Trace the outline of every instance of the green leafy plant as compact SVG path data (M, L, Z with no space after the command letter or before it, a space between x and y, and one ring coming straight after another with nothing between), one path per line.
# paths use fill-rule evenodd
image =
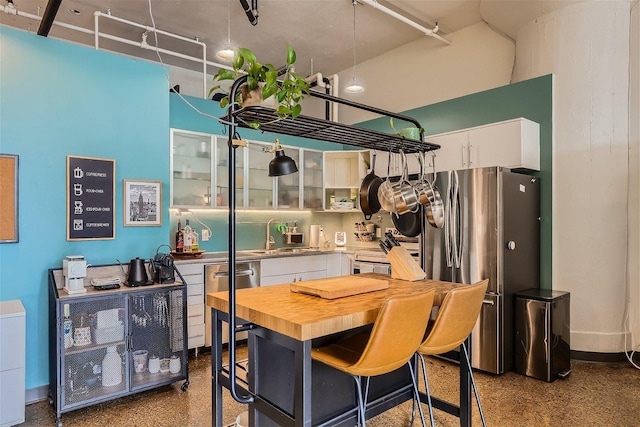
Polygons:
M418 128L412 127L404 128L399 131L396 130L394 126L393 118L390 118L390 127L395 135L400 136L402 136L407 138L411 137L408 135L413 135L417 133L419 134L420 132L424 133L424 129L422 127ZM415 139L419 139L419 136L418 138Z
M243 75L247 75L246 87L242 90L246 93L262 88L262 100L273 96L277 104L275 111L279 120L290 117L295 119L301 112L302 108L300 104L305 95L309 95L309 84L292 69L296 59L296 52L291 46L287 45L286 65L280 81L278 80L279 72L272 64L262 64L258 62L256 56L249 48L238 48L235 52L232 66L233 70L221 69L213 76L214 83L226 80L235 80ZM220 106L224 108L230 104L228 93L220 102ZM210 89L209 95L221 88L219 84ZM260 123L252 122L250 126L259 129ZM242 99L240 94L236 100L242 107Z

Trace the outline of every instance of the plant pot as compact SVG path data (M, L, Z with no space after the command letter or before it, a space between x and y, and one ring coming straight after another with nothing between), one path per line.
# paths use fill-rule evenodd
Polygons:
M241 97L242 107L257 106L261 106L276 109L277 107L274 97L270 97L266 100L263 99L262 93L262 89L263 83L259 83L259 87L250 91L249 92L248 88L246 84L241 85L240 89L241 91Z
M420 140L420 129L415 127L408 127L400 130L400 135L404 137L409 139Z

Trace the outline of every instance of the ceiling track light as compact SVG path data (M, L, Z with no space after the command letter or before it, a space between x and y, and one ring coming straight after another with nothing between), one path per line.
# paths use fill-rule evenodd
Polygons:
M249 21L251 25L256 26L258 22L258 0L251 0L251 7L246 0L239 0Z
M353 72L352 77L349 84L345 88L344 90L349 93L355 93L364 92L365 88L361 81L357 78L356 73L356 12L357 0L352 0L353 10Z

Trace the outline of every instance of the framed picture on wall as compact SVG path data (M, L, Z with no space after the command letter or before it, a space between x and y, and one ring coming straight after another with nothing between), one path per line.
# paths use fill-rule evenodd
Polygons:
M124 211L124 226L162 226L162 182L158 181L125 179L123 182L124 186L123 195L124 199L123 203Z
M19 241L18 232L18 222L19 218L18 211L18 181L19 174L18 163L19 159L18 155L8 154L0 154L0 243L16 243Z

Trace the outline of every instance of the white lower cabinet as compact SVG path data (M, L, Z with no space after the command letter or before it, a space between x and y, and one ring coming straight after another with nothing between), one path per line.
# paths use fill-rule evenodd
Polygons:
M26 321L24 308L19 300L0 302L0 426L10 426L23 423L25 419L25 365Z
M204 274L205 268L203 263L179 263L176 267L184 279L187 285L187 323L188 345L189 349L205 346L205 285Z
M261 269L260 286L265 286L332 277L343 275L343 271L348 271L348 267L344 268L344 262L348 263L348 257L344 254L319 254L317 255L293 256L288 256L276 258L266 258L261 260Z

